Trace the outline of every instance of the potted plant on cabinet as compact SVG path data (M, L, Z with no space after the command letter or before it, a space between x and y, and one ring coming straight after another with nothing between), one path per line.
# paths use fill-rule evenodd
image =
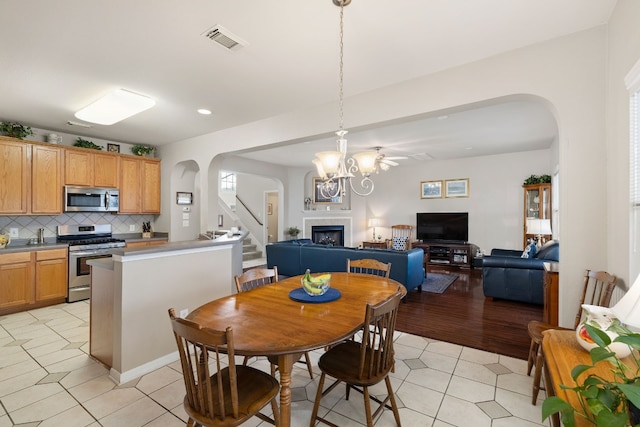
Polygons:
M156 147L147 146L138 144L131 146L131 152L136 155L139 156L145 156L150 154L154 152L155 148Z
M15 122L0 122L0 134L19 139L23 139L26 137L34 134L31 127L22 125L22 124Z
M573 427L577 416L585 419L596 426L619 427L635 426L640 424L640 391L640 360L637 353L640 348L640 334L631 331L618 323L606 329L619 335L613 340L606 332L594 326L585 323L584 326L590 338L597 346L590 351L592 365L577 365L572 370L571 375L576 385L572 387L567 385L560 385L563 389L572 391L578 395L581 407L575 408L561 398L554 396L546 398L542 407L542 414L543 420L554 414L559 413L563 425L567 427ZM631 354L632 365L625 364L608 346L613 342L620 342L628 345L634 350ZM589 371L597 363L610 363L610 369L613 379L606 379ZM583 374L587 376L583 380L579 380Z
M98 145L91 141L78 137L75 142L73 146L84 148L94 149L98 150L102 150L102 147Z

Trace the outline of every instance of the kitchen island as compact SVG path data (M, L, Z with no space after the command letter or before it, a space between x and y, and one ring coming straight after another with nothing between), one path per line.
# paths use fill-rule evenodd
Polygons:
M232 236L225 235L210 241L204 240L168 243L164 245L116 249L111 259L99 259L87 261L92 268L90 338L90 355L110 368L110 377L119 384L132 380L178 359L176 344L170 326L167 310L172 306L178 313L185 314L207 302L236 292L233 277L242 272L242 241L247 236L245 232Z

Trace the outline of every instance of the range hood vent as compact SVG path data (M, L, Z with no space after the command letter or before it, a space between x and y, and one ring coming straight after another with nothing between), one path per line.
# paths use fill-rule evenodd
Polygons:
M239 49L247 45L248 43L225 28L219 25L216 25L202 34L209 39L215 42L229 51L234 51Z

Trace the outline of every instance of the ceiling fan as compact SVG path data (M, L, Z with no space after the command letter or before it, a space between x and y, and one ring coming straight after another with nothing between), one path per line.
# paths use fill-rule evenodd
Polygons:
M379 152L383 148L379 146L373 148L377 151L376 167L384 171L388 170L392 166L397 166L400 164L393 160L401 160L409 158L405 156L398 156L388 157L384 154Z

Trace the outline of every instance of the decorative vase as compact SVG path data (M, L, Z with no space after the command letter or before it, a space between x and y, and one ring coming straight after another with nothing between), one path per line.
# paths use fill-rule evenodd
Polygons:
M578 342L585 350L589 351L598 346L590 337L584 325L588 324L601 330L607 334L613 340L619 335L615 332L608 329L610 326L620 323L610 308L584 304L582 305L583 313L583 317L576 329L576 337ZM629 356L631 352L631 348L625 344L616 342L612 342L607 348L615 353L618 358L623 358Z

